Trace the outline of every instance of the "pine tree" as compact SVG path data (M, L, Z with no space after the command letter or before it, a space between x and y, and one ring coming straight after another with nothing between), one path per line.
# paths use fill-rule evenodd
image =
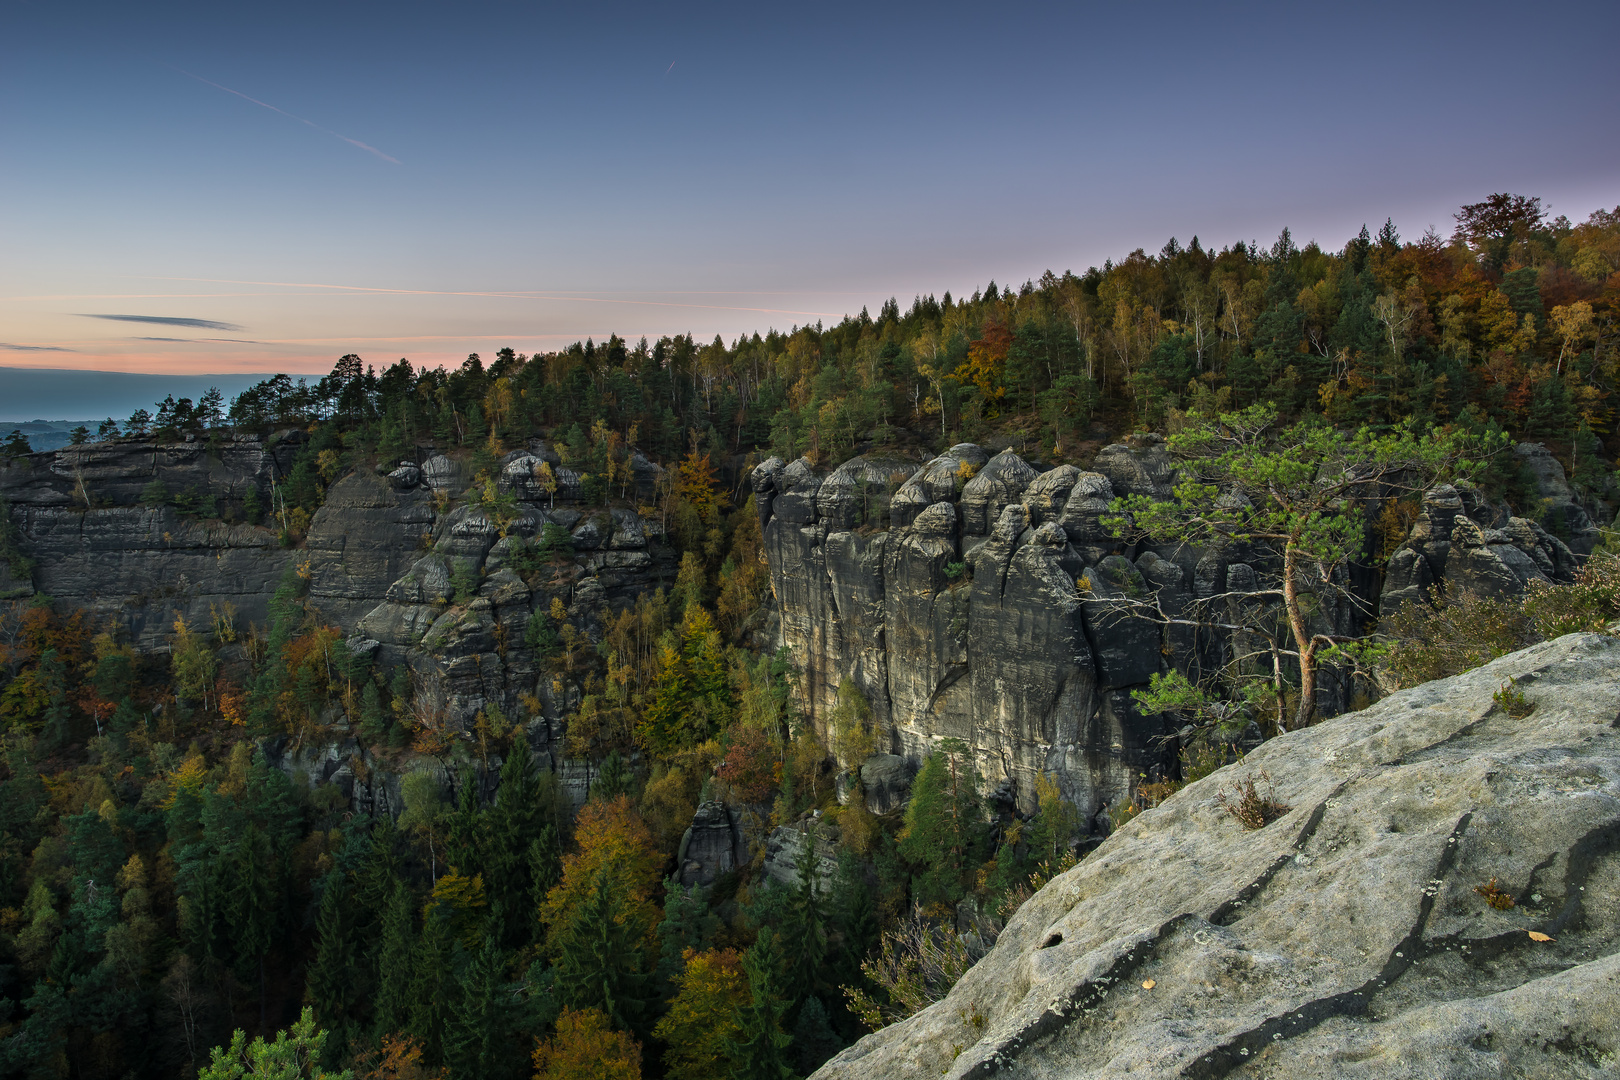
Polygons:
M410 890L404 881L396 881L384 914L382 934L376 962L376 993L373 1000L373 1033L375 1038L399 1032L407 1026L410 1016L414 946L416 939L414 927L414 905Z
M306 999L313 1008L317 1021L332 1034L334 1048L343 1048L359 1032L357 984L354 976L357 969L355 944L349 919L345 915L351 898L348 883L341 871L333 870L324 878L317 920L318 940L315 957L308 974L306 984Z
M780 993L782 957L772 930L766 926L744 957L744 967L749 979L751 1003L741 1011L739 1035L727 1047L736 1065L734 1080L788 1080L793 1074L787 1063L787 1050L792 1038L782 1031L781 1023L789 1006Z

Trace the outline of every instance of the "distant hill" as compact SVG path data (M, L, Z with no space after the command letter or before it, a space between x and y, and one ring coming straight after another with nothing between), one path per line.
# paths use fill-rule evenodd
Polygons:
M66 422L65 432L81 421L61 421L62 417L94 417L88 424L92 430L100 420L109 416L122 421L138 408L150 409L167 395L196 399L211 386L217 386L228 401L243 389L269 376L263 373L168 375L93 371L89 370L0 367L0 424L16 426L25 421L52 422L52 428ZM25 429L36 449L49 449Z

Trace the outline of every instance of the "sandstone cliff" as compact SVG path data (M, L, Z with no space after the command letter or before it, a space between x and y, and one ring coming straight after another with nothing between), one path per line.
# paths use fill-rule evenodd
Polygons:
M1358 1078L1611 1077L1620 1073L1620 701L1620 641L1598 635L1573 635L1524 650L1469 673L1396 694L1367 709L1274 740L1135 819L1076 868L1054 880L1016 911L992 951L942 1001L902 1023L865 1038L817 1071L816 1080L874 1077L1171 1077ZM1288 813L1263 828L1248 831L1219 801L1243 778L1268 778ZM1513 678L1534 711L1515 718L1495 698Z
M816 724L826 724L843 678L852 678L871 704L880 735L878 749L916 763L944 738L961 738L974 750L980 774L1009 801L1031 809L1036 774L1049 773L1088 817L1103 803L1127 798L1137 777L1172 768L1176 752L1164 717L1142 715L1129 694L1172 665L1194 674L1222 660L1232 643L1132 615L1116 601L1154 595L1169 612L1259 575L1265 563L1254 552L1126 545L1100 521L1113 497L1128 494L1168 497L1175 469L1160 439L1150 436L1102 450L1089 472L1067 465L1041 472L1009 450L993 456L975 445L959 444L923 466L859 457L824 475L806 462L765 461L752 475L784 644L802 666L801 705Z

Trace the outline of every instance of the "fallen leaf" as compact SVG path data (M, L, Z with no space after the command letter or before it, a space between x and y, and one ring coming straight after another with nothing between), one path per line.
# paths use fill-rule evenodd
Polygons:
M1154 979L1147 979L1141 983L1143 989L1151 989L1155 987L1156 983Z
M1531 930L1527 932L1530 939L1537 942L1549 942L1555 940L1549 936L1540 932Z

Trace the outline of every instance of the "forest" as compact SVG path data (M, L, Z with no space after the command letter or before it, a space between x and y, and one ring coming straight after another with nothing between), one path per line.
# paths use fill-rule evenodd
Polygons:
M584 341L554 353L473 355L453 370L343 357L318 381L276 375L236 397L168 400L74 435L74 442L303 433L291 466L270 495L228 503L153 483L141 501L200 517L261 525L297 549L331 485L354 470L387 471L431 447L464 461L472 483L460 497L499 520L512 506L496 481L503 455L541 437L558 453L580 504L637 508L666 520L680 571L661 588L619 608L598 636L581 631L562 602L534 613L524 638L553 686L578 690L566 724L569 755L594 764L588 801L576 813L525 737L526 717L487 707L467 731L447 730L404 668L386 670L355 653L315 606L297 569L280 584L266 625L175 623L168 653L140 653L110 624L37 595L0 609L0 1074L33 1077L301 1076L776 1079L806 1075L841 1047L940 998L1018 905L1136 808L1091 823L1047 784L1025 817L981 793L969 753L948 742L924 761L903 810L874 815L859 796L840 806L834 778L872 753L871 708L850 683L826 732L806 724L793 705L794 659L757 634L768 587L747 470L768 454L830 466L874 449L923 457L963 440L1012 447L1031 460L1086 465L1105 443L1135 431L1179 432L1200 417L1264 404L1285 420L1386 433L1441 431L1546 442L1584 500L1614 507L1620 287L1620 207L1572 224L1530 197L1502 194L1458 210L1454 234L1403 240L1391 221L1330 251L1291 237L1209 251L1196 237L1086 270L882 306L839 322L737 338ZM678 884L675 852L698 804L717 799L739 809L752 838L801 821L838 840L830 865L807 843L791 887L743 866L706 888ZM401 776L401 815L360 813L338 789L276 768L272 746L332 742L341 732ZM1408 615L1403 664L1428 679L1480 660L1447 653L1446 628ZM549 530L514 561L527 581L545 581L573 558L566 533ZM1540 609L1486 611L1506 648L1568 627ZM1498 462L1480 482L1527 517L1538 516L1527 477ZM28 559L0 505L0 554L23 576ZM1578 586L1612 619L1615 581L1593 573ZM638 458L666 465L652 493L635 487ZM1219 759L1192 756L1176 784L1213 770ZM0 448L5 464L30 451L17 431Z

